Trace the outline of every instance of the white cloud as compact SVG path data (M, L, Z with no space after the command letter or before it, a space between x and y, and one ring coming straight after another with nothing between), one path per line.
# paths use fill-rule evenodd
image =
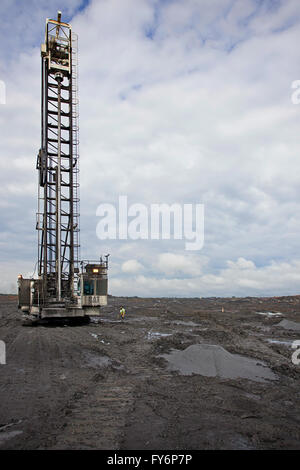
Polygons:
M135 291L139 293L193 295L203 292L220 295L297 291L300 220L298 216L300 209L300 144L299 135L300 107L291 103L291 83L299 77L300 50L295 46L299 41L300 8L298 1L262 2L247 0L189 0L168 2L144 0L93 0L79 12L80 0L47 2L43 0L5 1L2 6L7 13L0 20L0 80L5 80L7 104L0 107L1 140L0 145L0 206L1 228L0 260L10 259L20 267L28 262L35 264L36 156L40 143L40 44L43 40L45 17L56 17L56 9L62 9L64 19L73 16L72 27L79 35L79 67L81 166L81 236L83 257L94 257L99 251L111 253L111 285L115 294ZM127 194L129 203L205 203L205 243L201 253L186 253L183 241L99 241L96 236L96 208L102 202L117 203L120 194ZM15 282L11 274L0 273L0 291L7 288L7 282ZM134 275L142 272L133 284Z
M162 253L158 255L158 260L156 266L158 270L169 276L180 275L186 275L195 276L199 275L202 271L202 267L204 263L199 257L193 256L176 254L172 253Z
M239 269L237 270L244 269L255 269L255 265L252 261L244 259L245 258L240 257L236 262L231 261L227 261L227 265L228 265L230 269Z
M126 273L135 273L139 271L143 270L143 265L138 261L134 259L130 259L132 260L125 261L122 265L122 271Z
M290 263L278 263L274 262L262 267L254 267L252 262L248 260L238 260L235 262L228 259L228 267L222 270L216 275L209 274L199 275L192 278L188 277L174 277L170 278L166 277L160 278L153 276L138 275L134 277L117 278L111 277L109 284L111 293L115 295L128 295L128 291L132 293L132 287L133 283L135 295L146 296L165 296L166 291L170 296L185 297L194 296L199 297L216 296L220 295L228 297L233 295L238 296L251 295L255 296L274 295L278 296L283 295L296 294L299 292L300 272L300 261L296 260ZM248 267L245 265L248 261Z

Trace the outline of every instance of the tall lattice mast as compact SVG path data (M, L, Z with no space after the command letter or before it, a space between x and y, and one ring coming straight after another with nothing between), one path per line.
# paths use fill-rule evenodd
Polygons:
M42 117L41 128L41 148L38 155L37 166L39 173L39 204L37 226L39 233L38 273L43 285L42 291L43 303L67 301L74 299L77 275L79 271L79 175L78 131L77 42L77 37L72 33L70 25L61 21L61 13L58 11L58 20L46 20L45 43L41 46L42 88L41 113Z
M79 180L78 103L77 70L78 62L77 37L72 33L70 25L61 21L61 12L58 12L57 20L46 20L45 43L41 45L42 88L41 111L41 146L37 159L37 168L39 172L39 186L37 222L38 236L38 279L18 276L18 307L23 311L23 325L34 324L41 320L80 318L85 321L90 315L99 316L101 306L107 305L107 296L108 282L107 278L108 262L108 254L104 259L80 261L79 246Z

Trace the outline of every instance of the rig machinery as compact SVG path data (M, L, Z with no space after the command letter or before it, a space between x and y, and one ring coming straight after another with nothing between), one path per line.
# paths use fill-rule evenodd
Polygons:
M78 101L77 71L78 63L77 37L72 31L70 24L61 21L61 12L58 12L58 20L46 19L45 43L41 47L41 147L38 153L36 166L39 177L38 209L36 227L38 231L38 279L18 277L18 306L22 311L25 325L46 318L55 318L86 317L100 314L100 306L107 304L107 283L108 255L96 261L80 261L79 248L79 176Z

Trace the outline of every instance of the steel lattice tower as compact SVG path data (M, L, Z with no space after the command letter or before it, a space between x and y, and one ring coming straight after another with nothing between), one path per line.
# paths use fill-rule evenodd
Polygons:
M73 301L75 293L79 259L79 180L78 125L77 52L77 37L72 33L70 24L61 22L61 15L59 11L57 20L46 20L46 26L45 43L41 49L42 83L41 116L41 147L38 155L37 166L39 173L39 205L37 217L37 227L39 234L38 274L42 282L42 303L47 304L52 302Z
M61 21L61 12L58 12L58 20L46 19L45 43L41 47L41 145L37 158L37 168L39 173L37 222L36 227L38 231L38 278L23 278L22 273L18 277L18 306L23 314L23 324L28 325L35 324L40 321L62 318L87 320L90 315L100 316L100 307L107 305L108 280L107 276L109 255L105 255L105 260L101 257L97 260L80 260L79 225L79 182L78 95L77 77L78 59L77 36L72 33L71 26Z

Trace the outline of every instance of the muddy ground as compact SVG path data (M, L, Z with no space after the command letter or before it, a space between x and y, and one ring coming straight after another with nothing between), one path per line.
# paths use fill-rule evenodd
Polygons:
M22 327L15 297L0 296L0 339L6 342L6 365L0 365L0 449L259 449L300 449L300 366L292 363L292 342L300 339L300 334L295 323L300 322L300 297L224 299L173 299L109 298L109 306L105 308L99 321L79 326L61 324L57 325ZM261 370L268 370L273 378L253 380L243 377L228 378L221 375L222 365L215 363L215 373L210 376L192 373L188 375L170 365L166 355L200 344L221 346L229 356L237 354L264 363ZM124 322L117 317L121 304L127 309ZM204 356L195 359L204 362Z

